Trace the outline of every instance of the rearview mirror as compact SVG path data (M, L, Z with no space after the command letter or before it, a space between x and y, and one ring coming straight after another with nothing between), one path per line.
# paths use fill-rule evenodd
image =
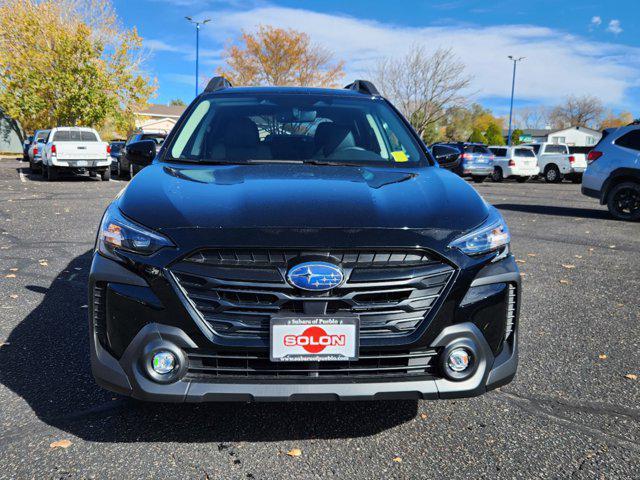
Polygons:
M126 148L126 153L128 160L132 163L143 166L151 164L156 155L156 143L152 140L142 140L142 141L131 143Z

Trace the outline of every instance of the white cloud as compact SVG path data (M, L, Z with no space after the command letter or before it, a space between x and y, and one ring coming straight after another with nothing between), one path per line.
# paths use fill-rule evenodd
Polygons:
M620 21L616 19L614 19L610 21L606 30L616 35L620 34L623 30L620 25Z
M183 47L170 44L162 40L154 39L144 39L144 46L149 50L153 52L178 52L185 53L185 48Z
M590 23L590 30L594 30L592 29L597 28L602 24L602 18L599 16L593 16Z
M439 47L450 47L466 65L469 73L474 77L471 90L478 91L478 98L507 98L510 92L511 70L507 55L525 56L526 60L518 65L517 95L522 100L537 102L556 102L570 94L589 94L598 96L609 105L622 105L628 87L640 85L640 49L613 43L597 42L550 28L528 25L474 26L465 25L437 24L418 28L395 25L341 15L332 15L301 9L274 7L259 7L244 11L204 12L215 16L215 28L206 29L206 34L219 43L235 38L242 29L251 30L261 23L300 30L309 34L313 40L332 50L337 58L345 60L347 73L345 80L366 76L381 58L404 54L413 44L422 44L431 51Z

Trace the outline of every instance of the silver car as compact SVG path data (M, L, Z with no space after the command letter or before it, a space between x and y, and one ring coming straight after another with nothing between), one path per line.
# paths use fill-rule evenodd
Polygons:
M582 180L582 194L599 199L600 203L607 206L611 214L618 219L636 221L640 220L640 122L635 122L610 132L604 132L601 140L588 155L587 159L588 165Z

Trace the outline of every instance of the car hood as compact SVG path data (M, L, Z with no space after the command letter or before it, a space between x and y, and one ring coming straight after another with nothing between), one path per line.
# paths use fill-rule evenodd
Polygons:
M139 172L119 198L119 207L126 216L146 226L160 231L181 229L274 228L316 229L323 228L433 229L445 232L466 231L481 223L488 214L488 207L472 187L451 172L435 167L412 169L380 168L291 164L197 165L155 163Z

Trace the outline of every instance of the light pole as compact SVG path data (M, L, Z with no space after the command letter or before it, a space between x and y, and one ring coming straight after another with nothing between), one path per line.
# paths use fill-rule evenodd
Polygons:
M196 55L195 88L195 95L197 96L199 93L199 34L201 26L211 21L211 19L207 19L200 21L196 21L191 17L185 17L188 21L196 26Z
M512 125L513 104L514 98L515 81L516 73L516 68L517 62L521 61L525 59L525 57L516 58L510 55L508 58L513 62L513 71L512 84L511 95L510 108L509 123L507 145L511 147Z

